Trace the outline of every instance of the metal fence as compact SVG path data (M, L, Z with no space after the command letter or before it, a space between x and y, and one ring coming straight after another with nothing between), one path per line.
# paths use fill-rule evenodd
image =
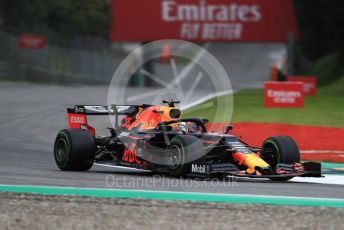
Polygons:
M105 39L73 39L67 40L55 34L49 34L46 45L43 49L21 49L18 45L18 35L4 30L0 30L0 79L27 80L53 82L61 82L100 83L109 83L116 68L126 55L122 50L111 47L109 42Z

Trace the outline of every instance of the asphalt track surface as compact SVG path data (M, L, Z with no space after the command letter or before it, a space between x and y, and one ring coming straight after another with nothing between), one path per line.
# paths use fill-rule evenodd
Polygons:
M53 157L53 144L56 133L61 129L67 127L66 120L66 107L76 104L106 104L107 94L107 87L101 86L75 87L55 86L31 84L0 83L0 131L1 135L0 144L0 184L25 185L38 185L80 187L121 189L133 189L161 191L180 191L236 194L273 195L307 197L344 198L344 187L340 185L329 185L312 183L278 182L272 182L268 180L240 180L232 182L214 181L196 181L184 180L152 175L148 173L133 173L128 171L96 166L87 172L64 172L57 169ZM102 127L101 132L105 133L107 122L107 116L94 121L95 127Z

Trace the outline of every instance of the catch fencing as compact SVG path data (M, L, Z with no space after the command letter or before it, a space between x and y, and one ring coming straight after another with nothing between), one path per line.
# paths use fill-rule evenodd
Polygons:
M40 49L24 49L19 47L18 40L18 33L16 33L0 29L0 79L19 80L26 80L43 82L80 83L86 83L105 84L110 81L116 68L126 55L125 52L117 47L111 47L110 43L107 39L73 38L68 39L57 34L46 34L47 41L44 47Z

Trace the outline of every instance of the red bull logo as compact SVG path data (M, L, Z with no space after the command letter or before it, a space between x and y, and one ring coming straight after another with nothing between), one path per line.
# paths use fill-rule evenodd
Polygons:
M174 107L160 106L153 106L146 109L141 108L135 117L136 118L134 122L130 124L129 128L128 129L130 130L134 128L138 128L138 126L140 130L153 129L161 122L165 121L169 121L173 120L178 119L181 117L181 113L179 109L178 112L180 112L176 115L175 116L177 109L173 108ZM171 117L171 114L173 114L173 117Z

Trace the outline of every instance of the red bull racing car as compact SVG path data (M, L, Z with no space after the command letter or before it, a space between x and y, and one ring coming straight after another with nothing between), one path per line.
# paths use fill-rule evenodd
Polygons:
M61 170L82 171L90 169L94 163L113 166L122 166L149 171L169 174L174 177L226 177L231 176L238 177L267 178L274 180L285 181L297 176L304 177L321 177L321 164L314 162L301 162L299 149L291 137L283 136L268 137L260 147L253 147L231 133L232 126L226 126L223 134L207 132L207 125L208 120L200 118L182 118L182 111L175 107L176 101L168 100L166 106L140 105L112 105L108 106L98 105L77 105L73 108L67 108L69 128L61 130L57 135L54 146L54 157L57 165ZM96 135L95 129L88 124L87 115L107 115L114 119L115 126L109 129L109 136L100 136Z

